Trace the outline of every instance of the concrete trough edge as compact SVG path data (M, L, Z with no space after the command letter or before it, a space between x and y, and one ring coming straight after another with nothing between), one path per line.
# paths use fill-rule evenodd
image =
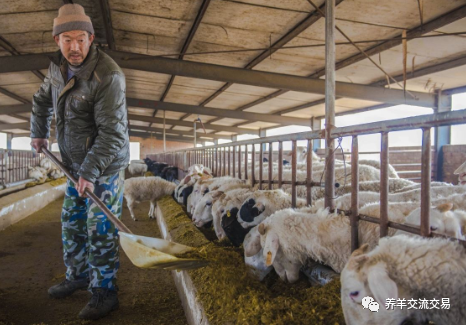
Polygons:
M193 284L190 276L187 271L171 271L178 293L180 297L185 314L189 325L210 325L201 302L197 298L197 291ZM156 219L160 230L164 239L172 241L172 239L163 215L158 205L156 208L157 217Z
M43 208L57 199L64 196L66 185L66 183L61 185L53 186L48 183L38 185L0 198L0 230L3 230L29 216L38 210Z

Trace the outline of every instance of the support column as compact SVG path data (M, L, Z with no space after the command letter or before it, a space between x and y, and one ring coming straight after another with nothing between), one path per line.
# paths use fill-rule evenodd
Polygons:
M444 181L443 168L444 161L443 152L443 146L451 143L451 126L442 126L440 127L434 127L435 131L434 146L436 154L434 161L436 162L435 179L437 181ZM452 107L452 95L442 95L440 90L437 97L438 103L438 108L434 109L434 114L451 111ZM442 100L439 99L443 96Z
M335 0L326 0L325 25L325 35L326 39L325 54L326 58L325 77L325 100L326 144L326 160L325 189L325 207L329 207L330 211L335 209L335 190L334 185L335 181L334 168L334 152L335 146L334 141L331 137L331 132L335 125L335 36Z
M313 117L311 120L311 125L312 131L322 130L321 129L321 120ZM321 148L321 140L319 139L315 140L313 140L313 150L316 151L316 150Z
M260 139L261 138L266 137L266 130L264 130L260 129L259 132ZM262 143L263 152L265 152L267 147L267 144L266 143ZM260 163L262 163L261 161Z
M13 134L9 133L7 133L7 149L11 149L10 150L12 149L12 144Z

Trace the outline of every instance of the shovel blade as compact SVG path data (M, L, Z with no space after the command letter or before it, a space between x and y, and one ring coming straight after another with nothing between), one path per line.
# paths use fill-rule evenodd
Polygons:
M163 239L140 236L123 232L119 232L121 246L132 263L136 266L142 268L155 268L175 270L188 269L194 269L207 265L207 261L192 259L177 258L171 254L182 254L193 250L195 248L167 241Z

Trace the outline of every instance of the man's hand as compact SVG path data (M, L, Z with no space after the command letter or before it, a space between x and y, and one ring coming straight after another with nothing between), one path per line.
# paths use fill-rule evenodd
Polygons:
M85 193L86 188L88 188L90 192L94 192L94 184L91 182L81 177L80 176L76 188L80 197L84 197L85 196L84 191Z
M37 153L41 153L42 147L48 148L48 140L43 138L32 138L31 141L30 145L35 149Z

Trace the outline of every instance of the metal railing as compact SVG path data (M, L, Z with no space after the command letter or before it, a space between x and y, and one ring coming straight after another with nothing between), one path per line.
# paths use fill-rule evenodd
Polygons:
M29 171L29 167L39 166L40 162L45 156L29 150L0 149L0 187L6 187L16 183L24 181L29 179L28 173ZM59 153L53 153L58 156L59 156Z
M460 124L466 124L466 110L448 112L344 127L331 129L330 138L335 139L342 137L352 137L351 164L351 190L352 202L350 211L345 211L351 220L352 250L358 248L358 224L359 220L380 224L380 237L387 236L389 228L399 229L423 236L446 237L439 234L431 233L429 221L430 213L431 153L431 128L435 127ZM202 164L210 168L215 176L224 176L229 175L235 177L249 179L252 184L259 184L259 190L266 183L270 189L276 183L280 188L286 184L291 184L292 206L296 208L297 186L306 186L306 202L311 205L311 187L316 186L334 186L334 184L324 184L312 181L312 140L325 138L325 130L306 132L248 140L206 147L188 149L172 152L151 155L156 161L165 162L184 170L193 164ZM388 176L389 132L422 128L421 173L421 227L415 227L388 221L388 203L389 185ZM381 133L380 163L380 218L375 218L359 214L359 155L358 136ZM273 156L272 149L268 151L268 180L263 180L264 167L262 163L266 144L271 149L274 142L278 144L278 162L283 160L283 145L284 141L291 141L292 145L291 172L291 180L283 181L283 167L281 163L277 164L278 170L278 180L272 180L273 167L272 162ZM307 164L306 168L307 176L305 182L297 182L296 178L297 170L297 142L301 140L307 140ZM259 180L255 179L255 170L257 162L257 146L259 146ZM335 152L331 152L328 158L333 162ZM331 203L334 207L334 198L327 198Z

